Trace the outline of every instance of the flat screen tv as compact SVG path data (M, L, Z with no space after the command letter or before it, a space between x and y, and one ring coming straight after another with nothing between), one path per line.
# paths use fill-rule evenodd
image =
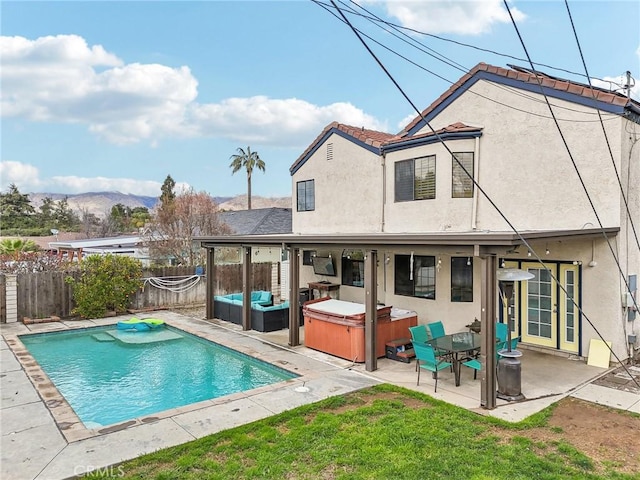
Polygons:
M318 256L312 258L313 269L315 274L322 275L332 276L336 276L336 274L332 259L333 258L327 257L316 257Z

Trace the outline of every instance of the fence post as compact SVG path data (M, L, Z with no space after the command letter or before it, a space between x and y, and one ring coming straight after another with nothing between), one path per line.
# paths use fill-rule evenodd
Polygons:
M6 323L13 323L17 322L18 318L17 311L18 313L17 302L17 274L5 274L6 282L5 288L6 294Z

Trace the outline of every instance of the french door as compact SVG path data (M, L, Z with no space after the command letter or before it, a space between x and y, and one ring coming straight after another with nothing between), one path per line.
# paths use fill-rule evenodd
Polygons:
M580 284L579 266L565 263L549 262L542 265L536 262L507 262L505 266L512 268L519 268L533 274L533 278L527 281L515 282L515 293L510 305L514 314L511 324L512 336L521 336L523 343L542 346L579 354L580 350L580 319L579 310L581 289ZM503 309L503 318L507 319L507 310Z

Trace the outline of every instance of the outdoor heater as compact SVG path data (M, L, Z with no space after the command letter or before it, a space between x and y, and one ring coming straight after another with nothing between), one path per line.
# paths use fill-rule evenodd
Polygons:
M514 283L517 281L526 281L534 277L534 275L526 271L518 269L508 269L498 269L496 276L500 284L501 297L505 307L507 308L507 323L508 327L507 348L497 352L500 357L497 366L497 376L498 388L497 397L509 401L521 400L525 398L521 391L521 364L520 359L522 352L511 349L511 330L512 310L510 305L510 301L513 297L514 293Z

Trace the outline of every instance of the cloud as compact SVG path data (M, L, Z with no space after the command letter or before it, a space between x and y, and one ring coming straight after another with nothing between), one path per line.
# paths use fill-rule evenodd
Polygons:
M410 1L392 1L384 2L388 16L395 18L405 27L432 34L450 33L464 35L478 35L489 32L494 24L511 22L509 15L504 7L502 0L462 1L457 0L427 0L422 2ZM517 22L525 19L525 14L516 8L510 7L512 15Z
M326 106L318 106L299 99L272 99L265 96L255 96L248 98L229 98L218 104L194 105L192 109L193 123L203 136L220 136L247 143L255 142L274 145L292 145L292 138L297 139L304 144L308 143L308 139L334 120L353 125L363 126L376 130L385 130L387 126L349 103L336 103ZM295 146L303 146L294 140Z
M1 161L0 166L0 188L4 193L10 184L15 184L22 193L37 191L51 193L66 193L70 194L87 192L116 191L127 194L133 194L151 196L159 196L162 184L161 182L123 178L91 177L65 176L55 176L50 179L44 180L40 179L38 169L32 165L14 161ZM189 189L190 185L183 182L177 182L175 188L176 192Z
M125 64L115 55L106 51L102 46L89 46L84 39L76 35L57 35L30 40L22 37L0 37L0 52L2 56L0 107L3 116L21 118L41 122L85 124L89 131L111 143L123 145L146 141L153 145L165 138L218 137L244 142L255 141L273 145L302 146L327 124L334 120L375 129L384 129L385 125L349 103L336 103L320 107L298 99L273 99L263 96L227 99L215 104L197 104L198 82L187 66L174 68L158 64Z

